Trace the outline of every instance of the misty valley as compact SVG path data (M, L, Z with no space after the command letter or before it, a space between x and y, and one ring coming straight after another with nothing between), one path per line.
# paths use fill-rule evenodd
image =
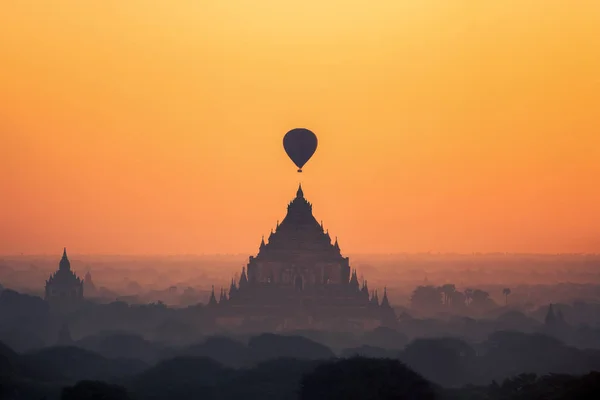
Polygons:
M331 315L323 316L330 324L319 324L300 313L292 318L269 309L269 318L248 318L231 326L232 314L230 287L240 288L240 275L236 267L244 261L243 256L208 256L140 257L75 255L67 259L65 250L62 266L84 274L81 300L60 302L45 298L43 282L56 270L57 256L6 256L0 262L0 345L1 398L14 399L334 399L590 399L600 388L600 292L599 257L591 255L425 254L353 257L359 296L363 289L363 275L369 276L366 307L372 311L381 309L384 290L393 311L393 319L379 314L378 326L368 325L373 319L356 319L367 325L334 323ZM378 292L377 309L373 304L374 292Z

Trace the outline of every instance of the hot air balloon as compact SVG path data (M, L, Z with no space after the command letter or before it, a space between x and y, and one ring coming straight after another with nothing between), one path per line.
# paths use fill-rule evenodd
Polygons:
M303 167L316 151L318 142L316 135L310 130L303 128L296 128L287 132L283 139L283 145L286 152L289 157L298 168L298 172L302 172Z

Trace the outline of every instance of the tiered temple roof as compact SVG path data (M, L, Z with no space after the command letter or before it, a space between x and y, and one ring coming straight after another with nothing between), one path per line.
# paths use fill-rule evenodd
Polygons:
M63 254L58 265L58 270L51 275L46 282L46 299L59 298L83 298L83 280L76 275L71 269L71 263L67 255L67 250L66 246L63 250Z
M238 282L232 279L229 289L229 297L223 289L218 303L213 288L208 305L217 307L221 316L260 316L289 319L299 315L311 315L314 321L330 321L342 319L349 321L359 319L366 321L381 318L380 308L389 308L393 315L385 290L381 306L375 290L371 298L367 284L363 279L361 288L356 270L351 270L348 257L343 257L337 237L333 243L329 234L313 215L312 204L305 199L303 190L300 184L293 200L288 204L286 216L269 235L267 242L263 236L260 243L257 256L250 256L248 266L244 266Z
M263 236L256 259L276 257L282 255L289 256L295 253L303 253L308 251L321 257L337 258L341 257L339 245L336 238L335 244L332 244L329 234L315 218L312 213L312 204L305 199L301 184L297 190L296 197L288 204L287 211L287 215L280 224L278 223L275 230L271 232L266 243Z
M70 262L67 255L66 248L64 248L62 257L59 263L59 269L51 275L46 282L46 287L50 286L56 289L65 289L63 290L78 288L83 285L83 280L78 277L71 269Z

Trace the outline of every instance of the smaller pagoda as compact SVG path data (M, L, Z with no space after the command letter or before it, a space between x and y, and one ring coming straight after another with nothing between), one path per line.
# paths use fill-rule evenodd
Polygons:
M66 249L65 247L59 265L58 270L52 274L46 282L45 291L45 300L51 303L74 303L83 299L83 287L84 283L71 269L70 262L67 256Z

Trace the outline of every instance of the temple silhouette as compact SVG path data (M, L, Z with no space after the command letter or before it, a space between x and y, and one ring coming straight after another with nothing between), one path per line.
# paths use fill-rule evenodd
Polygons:
M270 234L267 241L262 238L257 256L250 256L248 264L243 268L238 283L232 279L229 290L221 289L218 301L213 288L207 305L214 310L215 322L218 326L237 328L241 327L276 330L309 329L372 329L383 324L394 323L396 319L385 290L380 303L377 291L370 292L366 281L359 282L356 270L351 270L349 258L342 255L337 237L333 243L329 234L313 216L312 204L306 201L301 184L294 199L288 204L286 216Z
M45 287L45 298L51 305L62 306L71 306L80 302L83 298L83 282L71 269L70 262L67 255L66 248L64 248L62 257L60 261L58 270L52 274L46 282Z

